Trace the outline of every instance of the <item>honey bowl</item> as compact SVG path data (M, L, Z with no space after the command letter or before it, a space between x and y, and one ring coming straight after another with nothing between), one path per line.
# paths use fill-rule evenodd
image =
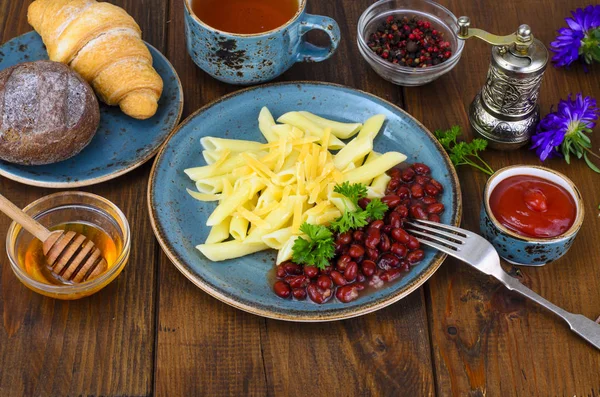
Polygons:
M96 293L115 279L122 271L129 259L131 239L128 221L120 209L110 201L97 195L83 192L69 191L46 196L24 207L25 212L47 228L52 230L59 229L71 230L85 235L91 239L101 251L108 264L107 270L96 278L80 283L71 283L61 280L45 267L44 257L41 253L41 242L15 222L10 225L7 235L6 244L7 254L14 274L24 285L36 292L49 297L65 300L79 299Z

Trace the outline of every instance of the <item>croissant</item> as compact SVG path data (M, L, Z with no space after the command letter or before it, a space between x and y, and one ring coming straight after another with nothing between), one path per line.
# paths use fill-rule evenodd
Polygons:
M156 112L163 87L162 79L152 66L152 57L148 49L141 39L141 30L133 18L123 9L110 3L98 2L94 0L35 0L28 8L28 22L40 35L47 49L50 60L67 64L82 76L92 87L101 100L109 105L118 105L125 114L138 119L145 119L153 116Z

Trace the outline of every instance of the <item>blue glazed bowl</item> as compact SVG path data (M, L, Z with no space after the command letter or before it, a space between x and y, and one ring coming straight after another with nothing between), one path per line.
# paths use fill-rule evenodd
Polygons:
M185 188L194 188L194 183L183 173L184 169L205 164L199 139L205 136L265 141L258 129L257 117L262 107L266 105L275 117L292 110L305 110L340 122L364 122L367 118L376 114L384 114L387 120L373 143L377 152L400 151L408 156L407 163L424 162L431 167L433 177L445 187L441 200L446 209L441 216L442 223L459 225L462 210L460 189L458 178L449 158L437 140L416 120L394 105L370 94L338 85L309 82L264 85L236 92L207 105L186 119L173 133L156 158L150 177L148 189L148 203L152 227L163 250L176 267L191 281L210 295L237 308L262 316L289 321L329 321L353 317L374 311L396 302L414 291L433 275L446 256L434 249L425 249L425 257L401 278L345 304L334 299L320 306L310 301L284 300L276 296L272 290L276 250L263 251L240 258L219 262L211 262L194 247L205 241L210 229L205 222L215 207L215 202L200 202L189 196Z
M488 179L483 194L483 203L480 215L480 229L483 236L491 242L501 257L511 263L518 265L541 266L558 259L567 253L573 242L583 222L584 216L584 210L581 195L574 183L563 174L547 168L536 166L511 166L499 170ZM567 190L573 198L577 207L576 219L571 228L561 235L553 238L534 238L518 234L502 225L491 211L489 201L491 193L498 184L505 179L516 175L533 175L554 182Z
M229 84L246 85L258 84L274 79L286 71L297 62L318 62L326 60L333 55L340 41L340 30L335 20L325 16L306 14L306 0L298 0L298 11L287 23L275 29L266 32L253 34L242 34L221 31L206 24L193 13L190 0L184 0L185 30L187 49L193 61L204 71L216 79ZM330 46L326 48L310 44L303 37L307 32L315 29L323 31L330 37Z

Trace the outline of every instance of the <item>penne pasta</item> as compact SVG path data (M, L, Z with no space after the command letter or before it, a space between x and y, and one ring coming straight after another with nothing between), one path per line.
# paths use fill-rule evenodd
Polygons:
M277 135L272 131L272 127L276 125L275 121L273 117L267 107L263 107L260 112L258 117L259 129L267 141L268 142L274 142L278 140Z
M370 187L373 192L376 192L381 194L384 195L388 184L391 179L391 177L385 173L382 174L374 178L372 183Z
M358 160L361 160L371 152L373 148L373 139L369 136L365 137L358 137L349 142L349 143L336 154L333 160L335 167L340 170L344 169L351 163L353 163Z
M221 151L227 149L233 152L257 152L263 150L264 145L261 143L253 141L232 139L228 139L212 137L203 137L200 141L205 150L214 151Z
M293 209L296 201L299 200L305 201L307 196L291 196L285 201L285 194L281 204L281 205L274 210L263 220L271 227L265 228L258 227L248 235L245 242L252 243L262 241L263 236L281 228L286 225L293 215Z
M309 135L318 137L323 139L324 132L323 128L319 127L319 126L303 116L298 112L288 112L283 115L277 119L278 122L288 124L298 128L305 131ZM328 149L332 150L336 150L340 149L346 145L342 141L335 136L331 136L328 145Z
M228 175L223 175L197 180L195 184L198 192L208 194L214 194L222 192L225 181L231 184L235 182L237 178L231 174L226 174Z
M358 132L358 137L371 137L371 139L374 139L381 129L385 120L385 115L379 114L369 118L364 124L359 133Z
M378 176L384 173L391 168L403 162L407 158L404 154L397 152L386 152L371 162L355 169L351 170L344 174L344 180L350 183L366 183Z
M280 229L273 232L265 235L262 237L262 241L269 247L277 250L281 249L286 242L291 238L293 234L292 231L292 227L288 227L286 228Z
M212 227L206 240L204 244L210 244L219 243L229 238L230 232L229 234L231 217L227 217L224 221Z
M267 249L268 249L268 246L262 242L247 244L248 243L233 240L229 241L209 244L201 244L195 247L211 261L222 261L237 258Z
M291 260L293 255L293 248L292 250L295 240L300 236L292 235L282 246L279 250L278 253L276 260L276 264L279 265L279 264L288 260Z
M343 139L347 139L358 133L362 126L362 123L344 123L335 121L320 117L309 112L305 111L298 112L303 116L311 121L323 129L327 128L331 128L332 134L339 138Z

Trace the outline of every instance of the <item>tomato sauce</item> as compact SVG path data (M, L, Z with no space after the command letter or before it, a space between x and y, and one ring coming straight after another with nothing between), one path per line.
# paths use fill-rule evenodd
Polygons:
M500 182L491 193L489 202L492 213L501 224L512 231L524 236L540 238L549 238L556 237L566 232L574 223L576 216L576 202L566 189L552 182L542 178L530 175L515 175Z

